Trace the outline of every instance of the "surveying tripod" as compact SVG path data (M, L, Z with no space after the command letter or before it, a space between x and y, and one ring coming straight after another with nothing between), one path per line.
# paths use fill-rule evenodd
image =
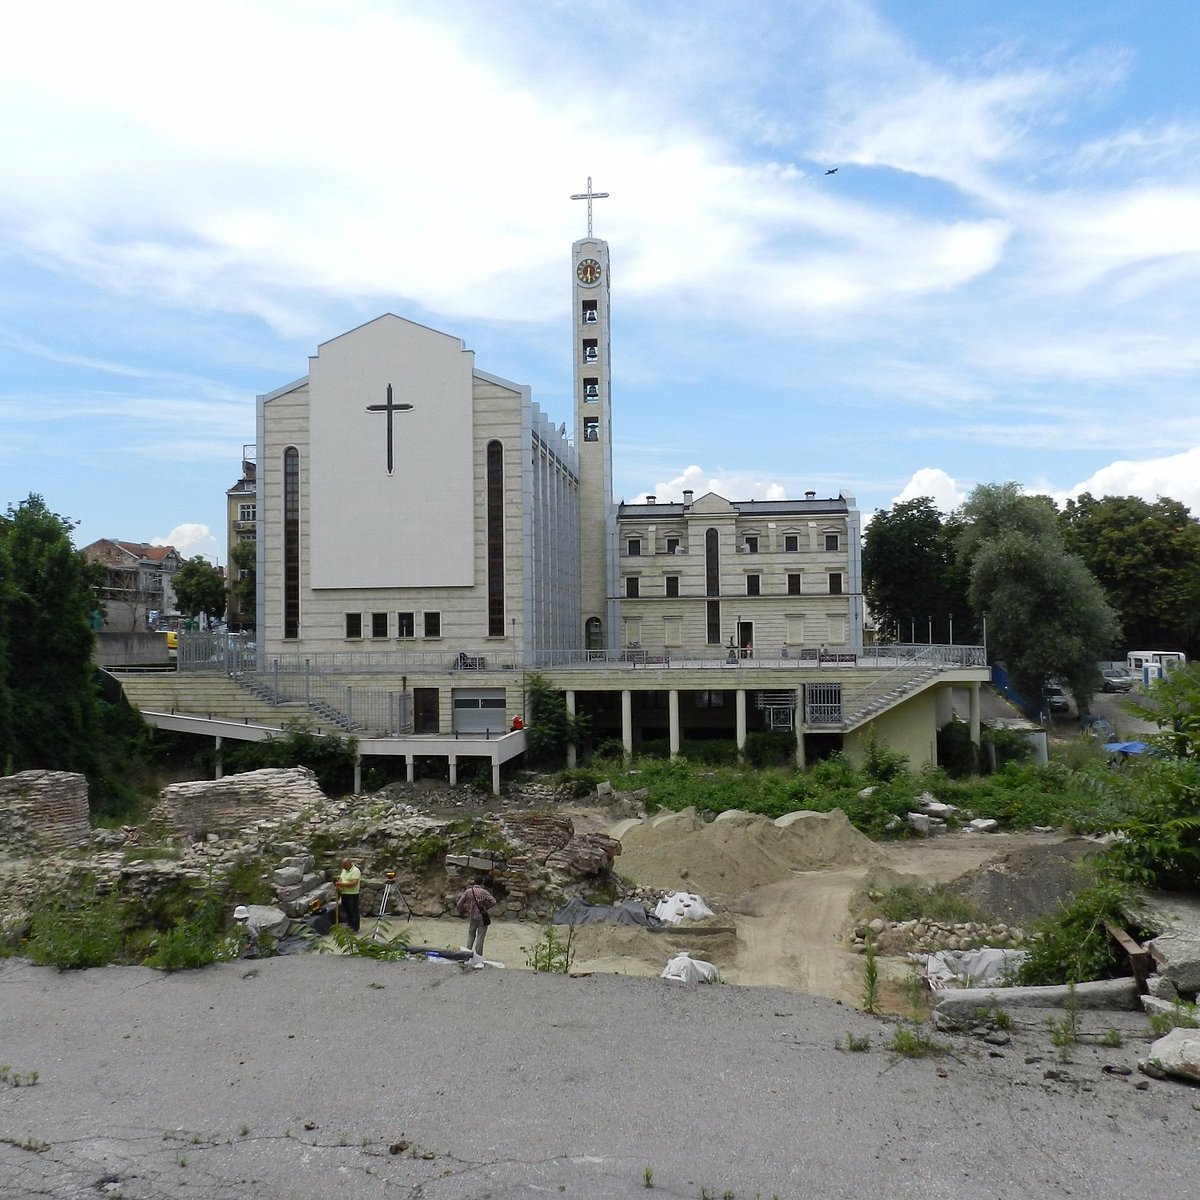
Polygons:
M385 874L385 884L381 895L380 904L375 927L371 937L377 937L383 919L388 915L388 906L391 898L394 893L404 905L406 912L406 920L411 921L414 915L412 908L396 882L396 870L387 870Z

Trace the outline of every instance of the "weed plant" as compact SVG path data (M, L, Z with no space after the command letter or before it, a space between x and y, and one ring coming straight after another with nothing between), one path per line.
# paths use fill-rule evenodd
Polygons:
M896 1054L910 1058L944 1054L949 1052L949 1047L938 1041L926 1030L916 1025L902 1022L896 1028L891 1039L886 1044L886 1048Z
M555 926L549 923L545 928L542 937L531 946L524 948L527 966L533 971L565 974L569 972L574 958L573 938L574 926L568 926L566 939L561 938Z
M1151 1014L1149 1018L1149 1030L1156 1037L1163 1036L1175 1028L1200 1028L1197 1005L1177 998L1170 1011Z
M941 884L930 888L921 888L914 885L898 885L883 892L876 904L880 916L890 922L919 920L950 924L984 920L984 915L980 909L952 891L947 885Z
M1018 982L1024 985L1059 984L1118 977L1128 968L1118 957L1118 948L1108 932L1106 922L1125 924L1124 914L1134 902L1127 884L1100 872L1089 885L1060 907L1059 911L1036 926L1038 937L1027 944L1028 955L1018 972Z
M847 1052L869 1052L870 1048L870 1037L865 1035L857 1036L848 1032L845 1037L845 1045L837 1047L840 1049L844 1048Z
M880 989L878 965L873 936L868 934L865 945L862 1003L863 1011L872 1014L877 1014L880 1009Z
M159 936L155 951L145 960L146 965L168 971L199 968L217 961L236 957L241 951L232 934L224 937L222 929L224 906L220 897L210 890L204 894L190 915L178 919L172 928Z

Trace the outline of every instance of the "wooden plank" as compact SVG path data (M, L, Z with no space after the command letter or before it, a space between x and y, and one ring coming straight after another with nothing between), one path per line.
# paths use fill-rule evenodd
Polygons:
M1110 935L1128 956L1139 993L1144 995L1148 977L1152 969L1152 960L1150 951L1131 937L1125 929L1106 921L1106 928Z

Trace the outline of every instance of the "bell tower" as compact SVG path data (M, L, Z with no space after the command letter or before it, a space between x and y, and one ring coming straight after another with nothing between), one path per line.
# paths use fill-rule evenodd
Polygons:
M583 645L589 649L615 648L618 637L616 511L612 497L612 455L609 252L607 243L592 236L592 201L609 195L593 192L590 176L586 193L573 195L571 199L588 201L588 236L573 243L572 257L575 438L579 456L581 564L581 608Z

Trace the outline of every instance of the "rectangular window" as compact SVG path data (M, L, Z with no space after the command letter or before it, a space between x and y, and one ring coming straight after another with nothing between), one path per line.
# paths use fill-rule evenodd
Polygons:
M386 638L388 635L388 614L385 612L375 612L371 614L371 634L372 638Z
M256 520L256 503L240 503L238 510L238 521L252 521Z
M415 621L413 612L397 612L397 638L415 638Z
M432 639L436 639L441 637L441 631L440 612L424 612L424 637Z
M584 300L582 303L581 315L583 324L592 324L597 322L598 317L596 300Z
M834 595L838 595L842 594L843 575L839 572L831 572L829 575L829 594Z
M597 377L585 377L583 380L583 390L585 402L595 402L599 400L599 381Z
M362 613L345 613L345 636L349 639L357 639L362 637Z
M761 586L761 576L757 574L746 575L746 594L749 596L757 596L761 594L760 588Z
M680 593L680 580L679 576L665 576L665 595L668 597L678 597Z
M839 551L839 535L835 533L831 534L826 533L824 539L826 551Z
M590 364L598 362L598 339L584 339L582 344L583 356L583 361Z
M677 537L666 537L666 553L670 555L678 553L680 546L680 539Z
M785 535L784 542L784 546L785 552L794 553L799 551L799 535L793 534Z
M628 576L626 579L626 588L625 593L627 598L638 598L640 594L640 579L636 576Z
M753 554L759 553L759 540L757 536L747 536L744 540L745 552Z
M584 425L584 442L597 442L599 439L599 422L598 418L585 418Z
M630 538L627 543L627 552L628 556L640 556L641 550L641 540L636 538Z
M720 624L721 618L719 601L708 601L706 607L706 643L711 644L720 644L722 640Z
M787 595L802 595L802 582L803 576L799 573L789 573L787 576Z

